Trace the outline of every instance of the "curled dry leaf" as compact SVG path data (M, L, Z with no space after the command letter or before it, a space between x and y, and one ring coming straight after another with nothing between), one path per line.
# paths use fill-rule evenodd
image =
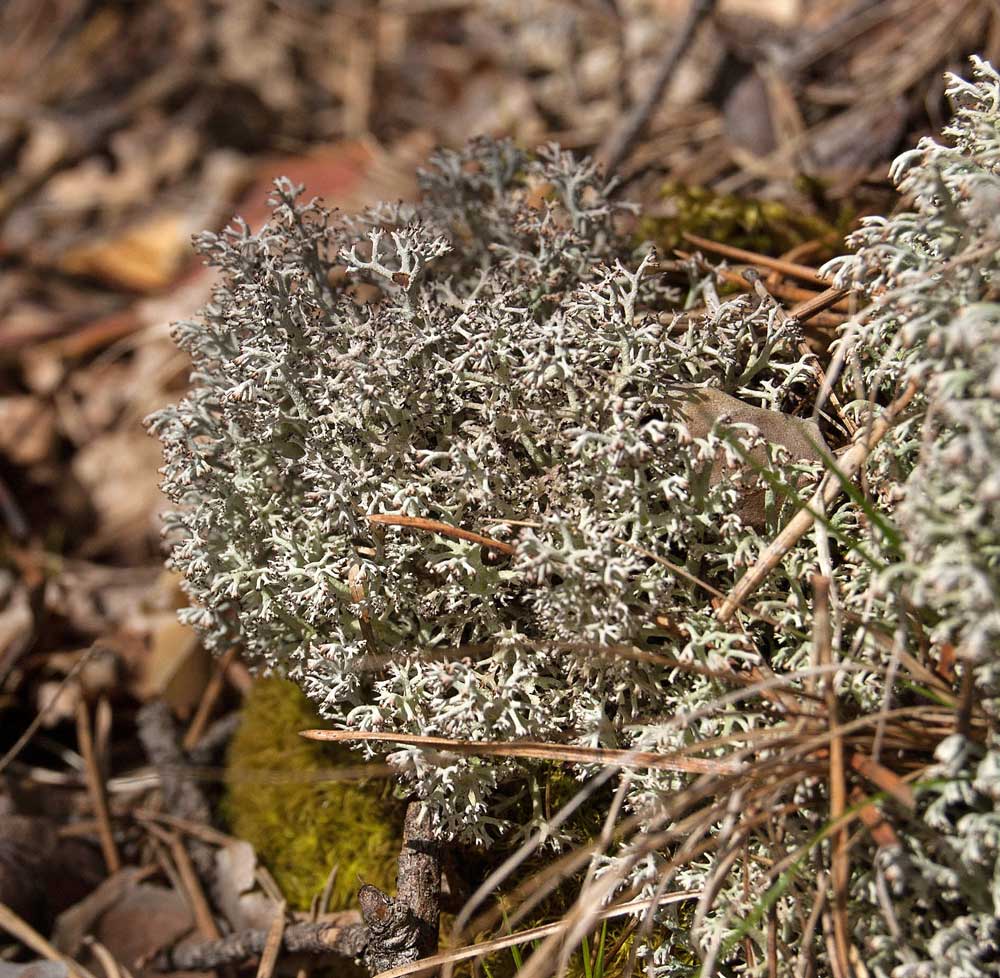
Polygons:
M119 900L100 916L93 935L110 951L114 958L126 966L136 978L154 974L147 964L159 950L176 942L191 931L194 923L192 913L185 897L173 889L150 883L139 883L124 892ZM173 978L179 978L180 971Z
M792 460L819 462L823 460L821 449L825 451L825 442L816 422L775 411L756 407L715 388L694 388L685 391L678 408L685 418L691 437L706 438L716 423L754 425L767 442L785 449ZM760 479L744 479L743 501L737 512L746 524L760 528L766 524L765 502L766 486ZM724 477L724 464L718 452L709 475L710 484L718 484ZM762 446L749 451L750 459L763 466L767 464L766 449Z
M216 871L214 890L215 898L234 931L253 929L266 929L271 925L278 903L256 888L257 858L253 846L245 840L237 840L217 850L215 857Z

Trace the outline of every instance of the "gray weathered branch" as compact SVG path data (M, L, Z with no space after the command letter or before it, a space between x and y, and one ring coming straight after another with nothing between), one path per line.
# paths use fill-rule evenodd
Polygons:
M369 929L369 941L364 953L364 962L373 975L436 953L439 933L441 871L440 866L440 847L433 835L429 812L421 810L420 802L410 802L406 812L403 843L398 861L397 894L393 899L377 888L367 884L358 892L362 915Z

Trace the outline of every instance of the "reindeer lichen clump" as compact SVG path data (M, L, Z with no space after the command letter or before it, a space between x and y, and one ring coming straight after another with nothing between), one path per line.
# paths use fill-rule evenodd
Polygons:
M293 186L278 182L272 221L255 233L239 223L222 236L202 235L201 250L222 272L214 300L199 320L177 326L177 340L194 360L193 391L152 423L166 445L165 490L180 507L168 518L173 564L184 572L195 606L183 613L218 650L237 640L251 661L297 679L331 721L356 731L394 731L478 740L551 739L611 747L628 746L649 716L688 697L658 667L608 651L624 644L661 645L687 621L686 657L707 655L715 625L688 581L643 551L725 567L751 558L759 538L735 514L746 474L736 447L714 435L692 441L677 402L682 385L715 387L773 409L809 387L811 375L798 349L799 331L770 303L718 300L710 283L692 280L710 304L708 314L683 320L671 312L680 296L662 280L649 248L636 252L597 169L551 149L530 160L509 144L479 141L463 153L442 153L425 178L422 203L383 205L353 220L334 222L316 202L301 203ZM422 797L435 802L442 833L485 842L500 825L488 802L498 783L523 771L511 760L482 760L406 747L391 756ZM395 515L446 524L445 532L392 525ZM499 548L447 533L450 526L508 546ZM724 643L738 656L740 638L722 631Z
M857 253L830 264L838 283L859 286L872 303L842 342L859 388L871 394L908 383L918 383L921 392L910 416L872 459L872 491L896 520L896 535L878 538L885 569L868 585L878 598L874 613L894 626L894 642L884 664L890 668L904 652L939 664L939 674L948 677L957 661L962 690L956 702L958 732L942 741L935 752L939 765L920 794L922 819L904 824L898 849L880 852L860 878L857 892L878 912L858 914L858 929L877 953L869 965L896 978L994 975L1000 955L1000 746L997 739L1000 695L1000 302L1000 77L990 64L974 57L972 82L950 75L947 90L956 110L942 143L928 137L895 161L891 172L906 206L888 218L871 218L849 239ZM894 694L881 686L886 702Z

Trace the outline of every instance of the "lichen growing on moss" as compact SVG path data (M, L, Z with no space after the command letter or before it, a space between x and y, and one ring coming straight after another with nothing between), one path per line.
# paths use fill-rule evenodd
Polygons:
M393 888L401 828L401 806L391 798L389 786L382 781L330 780L339 766L356 768L360 759L348 748L322 745L300 738L299 731L318 725L317 713L303 693L290 681L274 676L256 681L245 703L241 724L231 744L227 762L224 810L232 832L255 846L258 856L274 875L291 907L305 910L322 888L334 863L339 867L330 902L331 911L355 906L358 877L389 891Z

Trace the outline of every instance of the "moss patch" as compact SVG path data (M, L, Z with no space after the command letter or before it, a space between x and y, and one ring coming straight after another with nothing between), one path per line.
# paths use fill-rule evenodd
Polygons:
M668 255L675 247L691 249L682 236L687 232L737 247L770 255L779 255L806 241L818 239L827 247L816 260L832 257L842 246L843 233L849 223L848 215L837 219L837 227L814 215L798 212L779 202L757 200L717 193L709 189L668 182L661 187L661 210L668 208L668 215L644 218L640 226L641 235L654 242Z
M331 911L355 906L358 878L392 892L402 829L402 808L391 796L391 786L381 779L363 782L330 780L338 768L356 767L362 763L358 755L346 747L319 744L301 739L298 731L322 725L310 703L296 685L275 677L257 680L245 703L241 724L231 744L227 761L224 813L233 834L250 842L276 879L291 907L305 910L321 890L334 863L339 867L330 902Z

